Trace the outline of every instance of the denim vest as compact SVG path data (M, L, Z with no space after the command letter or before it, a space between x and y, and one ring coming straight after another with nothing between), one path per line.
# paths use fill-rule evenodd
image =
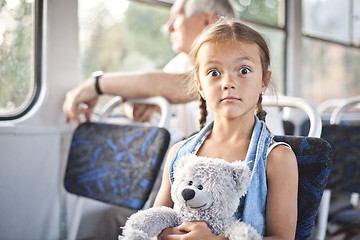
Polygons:
M267 192L266 163L266 156L268 147L273 137L267 130L265 123L261 121L255 116L255 124L248 150L245 160L251 172L251 181L246 196L240 198L239 207L235 214L236 218L244 222L249 224L259 232L262 236L266 236L265 217L265 212ZM170 165L170 176L171 184L174 180L173 173L176 166L176 162L183 156L189 153L193 153L200 143L202 139L208 131L212 129L214 123L211 123L206 126L198 133L187 139L182 146L180 146L174 156Z

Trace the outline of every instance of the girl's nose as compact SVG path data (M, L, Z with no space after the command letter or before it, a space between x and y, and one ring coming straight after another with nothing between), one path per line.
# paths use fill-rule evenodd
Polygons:
M235 89L235 85L236 86L234 82L230 76L226 76L223 78L223 82L222 86L223 90Z

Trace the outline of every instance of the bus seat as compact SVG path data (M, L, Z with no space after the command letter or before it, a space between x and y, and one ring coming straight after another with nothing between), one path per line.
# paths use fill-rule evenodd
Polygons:
M330 145L327 142L320 138L322 125L320 116L315 108L307 101L301 98L290 97L286 96L279 96L275 97L269 96L263 96L262 104L265 106L297 108L304 111L310 119L310 129L307 136L275 136L274 140L286 142L291 146L297 158L299 171L298 208L298 217L296 233L296 239L308 239L311 234L312 228L314 224L318 209L330 170L332 154Z
M136 210L146 207L153 187L169 145L170 139L170 133L163 127L167 127L169 116L169 105L165 99L160 97L140 99L132 99L128 101L139 103L160 105L161 111L161 117L157 126L145 126L138 124L126 125L105 123L105 122L86 122L79 125L73 135L64 180L65 189L69 192L77 196L71 224L67 234L67 239L72 240L76 239L81 217L82 208L84 197L98 200L103 202ZM105 114L109 114L112 109L108 110ZM107 116L100 118L105 121ZM114 103L113 106L118 105L118 103Z
M333 149L333 168L331 173L329 179L319 211L319 219L317 235L317 239L325 239L328 222L340 224L344 226L360 228L360 209L357 208L360 190L360 133L360 124L356 123L349 124L342 122L342 114L350 107L360 102L360 96L347 99L336 106L330 118L330 124L324 124L322 132L322 138L329 142ZM331 192L337 193L352 193L349 202L331 202Z
M308 239L311 235L312 230L316 217L318 209L331 167L332 152L329 144L324 140L320 138L314 137L290 136L275 136L274 140L286 142L290 145L296 156L298 164L299 179L298 194L298 218L297 222L296 235L295 239L299 240Z

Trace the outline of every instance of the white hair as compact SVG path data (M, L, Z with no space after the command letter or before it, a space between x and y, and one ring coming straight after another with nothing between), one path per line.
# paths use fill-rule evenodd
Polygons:
M233 18L237 17L237 15L232 4L231 0L186 0L185 6L184 7L184 11L187 16L190 16L198 13L209 12L214 12L218 18L222 17Z

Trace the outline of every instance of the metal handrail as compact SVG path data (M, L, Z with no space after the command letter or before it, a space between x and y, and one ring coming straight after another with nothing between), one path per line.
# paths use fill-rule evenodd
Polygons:
M262 103L264 106L287 107L297 108L303 110L308 116L310 120L310 129L308 135L310 137L320 137L321 135L322 127L322 123L320 115L314 106L308 101L302 98L285 96L279 96L275 97L271 96L263 96L263 100Z
M170 105L168 101L163 97L158 96L156 97L142 98L138 98L126 99L127 104L128 103L149 104L159 105L158 106L160 107L161 111L161 117L158 126L166 128L169 127L170 112L169 107L170 109ZM100 121L104 121L108 118L110 114L116 107L125 102L121 96L117 96L113 98L103 107L104 111L101 115L100 117Z
M342 101L342 102L337 105L332 114L330 120L330 124L336 124L340 123L342 113L350 107L356 104L360 103L360 96L355 96Z

